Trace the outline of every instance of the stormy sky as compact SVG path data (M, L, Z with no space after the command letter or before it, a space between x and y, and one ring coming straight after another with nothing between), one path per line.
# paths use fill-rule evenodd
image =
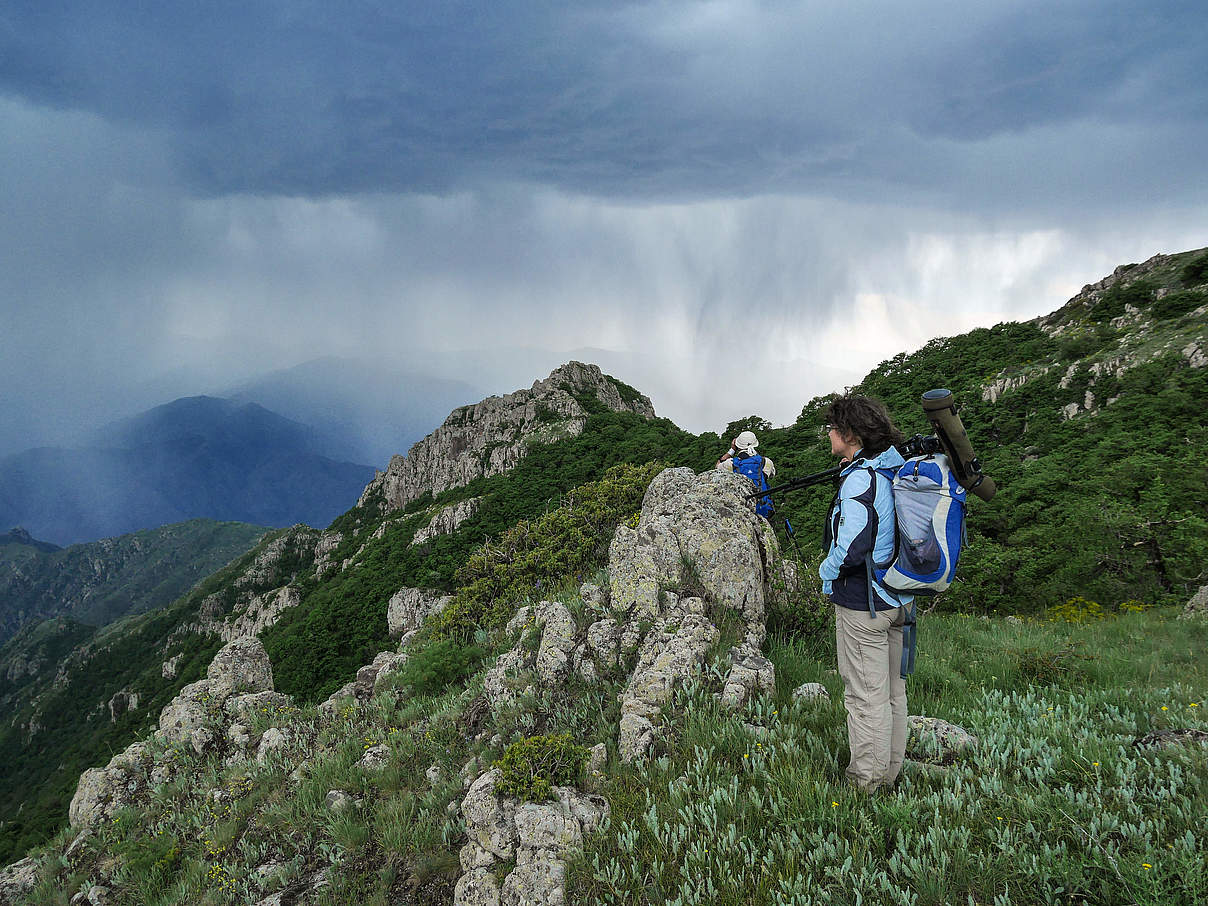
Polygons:
M488 393L527 385L573 353L636 385L681 426L704 431L755 411L776 423L792 422L806 399L853 382L879 361L938 336L1048 312L1119 264L1208 245L1208 18L1201 2L766 2L711 0L645 2L169 2L6 1L0 20L0 453L65 439L76 429L179 396L227 389L259 374L329 355L464 380Z

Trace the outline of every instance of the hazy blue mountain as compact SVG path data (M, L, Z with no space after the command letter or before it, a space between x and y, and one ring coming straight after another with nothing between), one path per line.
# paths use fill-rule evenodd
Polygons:
M18 547L27 548L44 553L49 553L62 549L57 545L35 539L22 527L17 526L0 536L0 547L11 546L15 549Z
M362 359L324 357L265 375L222 392L221 396L237 401L255 401L284 416L313 427L315 451L335 459L372 463L383 468L393 454L406 453L410 446L438 426L453 408L479 400L484 394L466 382L404 371L389 365Z
M254 404L204 397L181 399L96 431L88 446L77 448L38 448L0 459L0 525L22 525L35 536L64 546L196 518L279 526L303 522L320 528L328 524L374 475L373 467L327 457L318 452L328 446L318 431Z

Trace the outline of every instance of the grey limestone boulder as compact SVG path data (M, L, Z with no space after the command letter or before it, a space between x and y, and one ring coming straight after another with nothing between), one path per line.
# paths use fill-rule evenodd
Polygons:
M387 621L388 631L392 638L398 638L411 631L418 630L427 617L444 609L453 598L420 588L404 587L395 593L387 602Z
M660 610L659 589L668 587L690 594L701 591L719 605L740 613L747 626L747 643L759 648L766 633L766 606L775 592L771 565L780 563L779 547L766 521L755 514L748 480L736 474L712 470L698 475L688 468L666 469L653 480L646 493L637 528L619 527L612 545L609 564L611 607L656 615Z
M463 873L454 891L454 906L480 906L485 903L513 906L562 906L566 901L567 858L582 848L584 836L596 831L610 811L605 800L571 788L555 787L556 801L523 803L495 795L499 771L495 768L475 780L461 805L469 840L459 852ZM510 868L500 885L495 872Z
M817 683L805 683L795 689L792 693L792 698L795 702L820 703L829 703L830 699L830 693L823 684Z
M514 857L517 838L515 822L516 804L514 800L498 797L494 790L501 775L498 769L492 769L479 777L471 786L462 803L462 811L470 841L499 860L507 860Z
M961 727L938 718L916 715L910 715L907 720L908 730L911 736L911 742L924 750L922 754L936 757L934 752L938 752L938 760L947 761L961 752L978 744L978 738Z
M1208 619L1208 585L1200 587L1195 595L1186 604L1183 611L1180 615L1180 619Z
M389 749L384 743L368 747L357 764L364 770L374 772L380 772L389 764L390 753Z
M207 671L211 694L222 701L239 694L272 691L274 687L271 664L262 643L255 636L245 636L232 640L216 654Z
M115 755L105 767L86 770L81 776L69 808L69 824L76 828L93 827L136 801L148 789L148 770L151 764L150 746L140 742Z
M760 694L773 694L775 690L775 671L773 663L757 651L747 646L741 646L730 650L731 667L720 696L721 702L731 708L741 708L754 696Z
M190 743L195 731L205 728L209 728L217 722L224 702L213 693L211 680L204 679L187 685L162 709L159 720L158 736L169 744L181 744Z
M288 736L276 727L270 727L262 735L257 748L256 759L258 763L266 763L273 753L284 749L288 742Z
M9 865L0 871L0 903L15 903L26 897L37 884L39 876L39 865L33 857L27 857Z
M566 676L569 671L570 655L575 646L578 629L573 617L565 606L559 602L543 601L538 606L537 620L542 629L541 641L536 655L535 666L538 675L545 684L553 685Z
M702 614L704 602L699 598L686 598L655 624L642 642L637 665L622 696L618 749L623 761L630 762L645 755L653 743L662 708L670 699L676 686L698 670L710 648L719 638L719 630Z

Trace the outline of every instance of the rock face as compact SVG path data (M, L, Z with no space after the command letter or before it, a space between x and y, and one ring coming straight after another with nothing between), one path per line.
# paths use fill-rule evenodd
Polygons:
M497 475L512 469L526 453L528 444L581 434L589 414L575 396L591 395L612 411L629 411L651 419L655 414L649 399L639 394L626 394L596 366L572 362L553 371L546 380L535 382L531 388L456 409L436 431L414 445L406 456L394 456L386 470L367 486L359 504L366 506L376 503L385 511L397 509L428 492L436 495L449 488L463 486L477 478Z
M394 594L387 604L387 621L389 634L393 638L398 638L410 631L418 629L428 616L441 611L452 600L452 596L438 594L419 588L404 587Z
M473 782L461 806L469 841L460 852L463 873L454 890L454 906L563 906L566 901L566 858L581 848L584 837L595 831L609 814L608 804L602 797L590 795L568 787L555 787L556 802L522 802L495 794L500 772L494 768ZM515 863L500 884L495 872L497 866Z
M29 894L37 883L39 876L39 866L33 858L25 858L0 870L0 904L15 903Z
M462 524L476 515L483 497L475 497L446 506L437 511L428 525L416 532L412 542L413 545L421 544L437 536L450 534L457 530Z
M768 565L779 558L779 547L768 523L754 514L751 501L746 497L751 485L742 476L713 470L697 475L687 468L667 469L654 479L645 496L637 529L619 526L610 549L610 598L613 606L654 615L660 610L659 588L675 588L686 594L697 591L741 616L746 629L745 643L758 650L766 634L766 605L772 594Z
M1189 600L1179 618L1182 619L1197 619L1208 620L1208 585L1200 587L1196 594Z
M246 610L235 618L224 623L220 633L224 641L231 641L242 636L257 636L265 629L273 625L284 611L301 603L301 591L297 586L288 585L254 597L247 604Z
M622 695L618 752L628 762L645 755L656 741L662 711L677 687L698 670L723 633L713 621L723 615L729 631L739 636L729 653L730 669L721 699L731 707L740 708L753 696L774 690L774 667L759 652L766 633L765 613L773 592L771 578L780 563L779 545L766 521L755 515L746 478L712 470L699 475L683 467L664 471L649 485L636 529L618 527L610 548L609 591L586 584L580 592L587 613L580 626L565 605L547 600L520 609L506 628L520 636L515 648L502 654L486 675L483 691L494 710L513 701L519 693L537 686L553 688L575 674L590 682L635 662Z
M238 638L220 650L208 668L207 678L188 685L161 711L157 741L168 746L189 746L200 755L223 741L237 751L250 749L256 744L243 722L258 714L273 714L292 707L292 699L273 691L272 671L265 651L258 638ZM137 742L113 757L105 767L86 770L81 777L69 809L69 822L74 827L91 827L138 801L148 789L171 778L175 770L172 760L156 761L152 743Z

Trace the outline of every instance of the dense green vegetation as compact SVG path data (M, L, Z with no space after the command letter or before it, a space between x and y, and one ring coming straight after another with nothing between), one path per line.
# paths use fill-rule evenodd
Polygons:
M1206 332L1203 319L1163 326L1163 334L1132 334L1099 324L1099 301L1088 310L1074 308L1061 313L1062 334L1055 338L1034 324L1009 323L931 342L921 350L881 363L854 390L884 399L905 434L928 431L918 401L925 390L942 386L954 391L973 446L1000 489L993 501L970 500L970 541L957 583L939 602L941 609L1032 614L1081 594L1110 606L1133 600L1180 603L1208 578L1208 458L1208 429L1202 416L1208 401L1208 368L1190 368L1181 348ZM802 474L830 466L821 429L828 397L807 403L794 427L761 434L761 449L774 458L782 474ZM1189 291L1180 287L1186 256L1178 256L1162 271L1104 293L1105 300L1123 299L1154 318L1166 317L1162 301ZM830 502L826 489L815 489L785 498L779 512L813 534ZM1005 391L995 403L981 398L985 385L998 377L1026 379L1022 386ZM1060 409L1076 402L1081 411L1065 420ZM1072 342L1078 343L1078 360L1068 359ZM1083 411L1089 390L1094 411ZM1155 298L1159 285L1172 294Z
M526 737L510 745L496 763L502 773L496 789L500 794L526 801L541 801L553 798L553 786L575 786L581 783L589 753L586 748L573 742L569 732Z
M173 605L122 619L99 630L65 618L31 626L0 649L0 703L6 716L0 727L0 813L6 817L0 828L0 863L14 860L28 847L40 843L60 827L82 771L103 764L137 737L153 729L163 707L185 684L201 677L222 642L215 636L196 632L186 626L196 619L202 601L213 594L229 594L234 580L264 547L284 533L279 531L266 536L260 545L209 577ZM139 707L112 720L107 704L115 693L125 690L138 691ZM175 677L163 676L163 662L179 654ZM26 667L13 670L18 661Z

